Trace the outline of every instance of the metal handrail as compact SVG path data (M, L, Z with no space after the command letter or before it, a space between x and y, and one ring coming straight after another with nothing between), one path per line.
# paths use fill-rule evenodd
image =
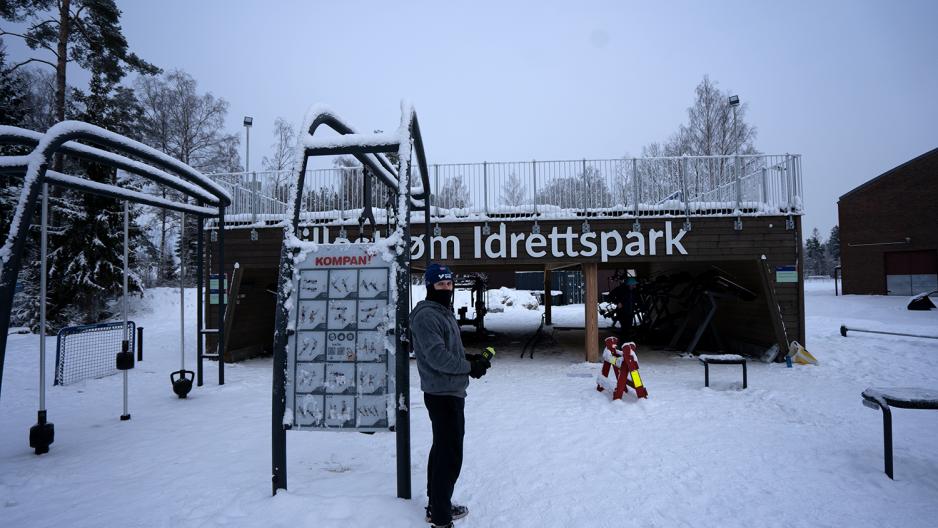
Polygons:
M638 221L645 217L795 215L803 215L800 155L748 155L735 156L706 156L438 164L429 166L428 181L433 199L429 218L435 222L451 218L497 219L504 220L538 218L575 218L596 216L630 218ZM335 220L345 223L340 211L352 212L363 208L365 188L360 167L306 170L302 214L334 212ZM289 194L296 171L260 171L210 175L218 182L225 182L244 196L253 195L255 200L236 199L228 215L259 214L279 214ZM385 186L370 185L370 204L384 204L389 197Z

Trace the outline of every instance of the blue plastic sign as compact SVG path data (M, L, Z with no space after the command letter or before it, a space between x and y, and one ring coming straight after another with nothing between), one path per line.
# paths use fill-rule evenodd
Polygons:
M219 304L219 274L210 274L209 283L210 304L215 305ZM224 276L224 301L227 306L228 303L228 283L227 272Z
M796 266L792 265L780 266L776 267L776 283L798 283L798 275Z

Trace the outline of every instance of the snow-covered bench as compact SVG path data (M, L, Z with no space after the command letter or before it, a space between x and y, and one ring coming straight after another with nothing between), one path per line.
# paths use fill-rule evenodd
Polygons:
M747 362L745 358L739 355L733 354L703 354L697 357L705 368L705 387L709 387L709 366L712 364L737 364L742 365L743 383L743 389L747 389Z
M863 404L872 409L881 409L883 414L885 472L889 478L893 480L892 428L891 407L910 409L929 409L938 410L938 390L912 387L871 387L862 392Z

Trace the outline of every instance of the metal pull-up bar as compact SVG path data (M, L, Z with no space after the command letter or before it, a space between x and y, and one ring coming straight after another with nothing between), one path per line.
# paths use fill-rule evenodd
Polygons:
M63 121L53 126L44 134L12 126L0 126L0 144L16 144L32 148L30 155L0 157L0 172L22 176L24 188L0 250L0 384L1 388L6 345L16 281L33 212L37 206L41 188L51 183L84 192L196 215L201 220L207 217L216 217L223 225L225 208L231 204L231 195L213 181L188 165L146 145L90 124L76 121ZM157 197L119 186L94 182L81 177L51 171L49 166L54 156L59 153L95 162L130 173L178 191L184 196L181 201ZM219 314L219 327L224 328L224 299ZM224 271L223 250L219 250L218 269ZM223 380L223 360L219 358L219 380ZM102 148L82 144L77 141L92 143ZM224 242L223 233L218 239L221 246ZM195 205L187 203L188 197L195 201Z

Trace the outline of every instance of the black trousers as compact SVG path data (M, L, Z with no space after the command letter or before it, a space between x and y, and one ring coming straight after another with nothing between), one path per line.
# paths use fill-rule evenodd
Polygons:
M427 468L427 494L433 524L444 525L451 522L452 497L455 485L461 470L463 455L463 443L465 428L464 410L465 404L464 398L424 393L424 400L431 421L433 437Z

